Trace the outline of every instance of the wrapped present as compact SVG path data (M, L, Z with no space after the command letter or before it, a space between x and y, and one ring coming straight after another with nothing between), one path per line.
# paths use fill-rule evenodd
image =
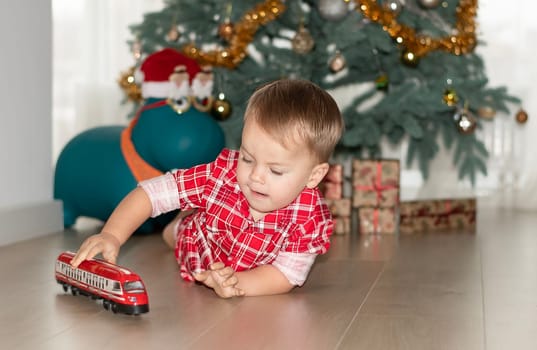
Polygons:
M323 180L320 184L320 189L326 199L341 199L343 195L343 166L340 164L331 164L328 171Z
M406 234L421 232L447 231L460 230L467 232L475 232L476 226L476 198L465 198L463 199L436 199L424 200L402 201L400 204L400 220L399 229L401 233Z
M351 215L351 202L350 198L342 198L340 199L327 199L325 200L327 205L330 210L331 214L336 217L350 217Z
M351 216L351 203L350 198L343 198L339 199L326 199L327 205L333 217L334 225L334 234L345 234L350 232L351 228L350 220Z
M397 211L395 207L390 208L368 207L361 207L357 209L359 230L360 234L397 234L398 220Z
M399 202L400 172L400 167L399 160L394 159L386 160L361 160L355 159L353 162L353 173L352 177L353 195L352 207L357 208L364 206L375 207L382 207L384 208L397 206Z
M338 234L339 235L343 234L347 234L351 231L350 217L335 217L333 218L334 224L334 234Z

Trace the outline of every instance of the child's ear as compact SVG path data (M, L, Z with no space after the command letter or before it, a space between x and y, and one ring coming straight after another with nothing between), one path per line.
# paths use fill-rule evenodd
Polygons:
M306 185L306 187L311 189L316 187L323 179L327 173L329 169L329 164L327 163L322 163L317 165L312 169L310 176L310 177Z

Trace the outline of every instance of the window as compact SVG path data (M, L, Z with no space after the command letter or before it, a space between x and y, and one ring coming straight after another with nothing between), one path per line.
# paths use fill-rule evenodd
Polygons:
M141 281L133 281L129 282L126 282L124 286L124 288L126 292L135 293L144 293L145 290L143 285Z

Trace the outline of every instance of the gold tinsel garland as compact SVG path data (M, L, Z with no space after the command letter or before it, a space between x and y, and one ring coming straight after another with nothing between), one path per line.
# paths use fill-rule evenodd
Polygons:
M253 41L255 34L260 26L264 25L273 20L285 11L285 6L282 1L274 0L268 0L256 6L244 14L240 21L234 24L234 33L229 40L229 47L205 52L192 44L185 45L182 50L186 55L192 58L202 65L208 64L214 66L225 67L231 69L235 68L246 56L246 47Z
M476 24L475 19L477 12L477 0L460 0L459 4L456 9L456 22L454 32L445 37L439 38L433 38L429 36L417 34L415 30L398 22L396 13L380 5L374 0L355 0L358 8L366 18L383 26L383 29L398 43L404 47L403 55L412 54L417 58L422 57L431 52L437 50L443 50L458 55L469 53L474 49L477 43L476 34Z

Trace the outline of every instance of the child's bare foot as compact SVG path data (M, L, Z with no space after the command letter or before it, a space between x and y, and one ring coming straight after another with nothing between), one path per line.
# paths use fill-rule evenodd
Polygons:
M163 231L162 235L164 242L172 249L176 248L175 247L175 230L177 222L181 219L177 218L176 218L173 220L167 225Z
M167 224L163 231L162 236L165 242L171 249L175 249L177 230L179 225L183 218L194 213L196 211L193 209L191 210L181 211L171 222Z

